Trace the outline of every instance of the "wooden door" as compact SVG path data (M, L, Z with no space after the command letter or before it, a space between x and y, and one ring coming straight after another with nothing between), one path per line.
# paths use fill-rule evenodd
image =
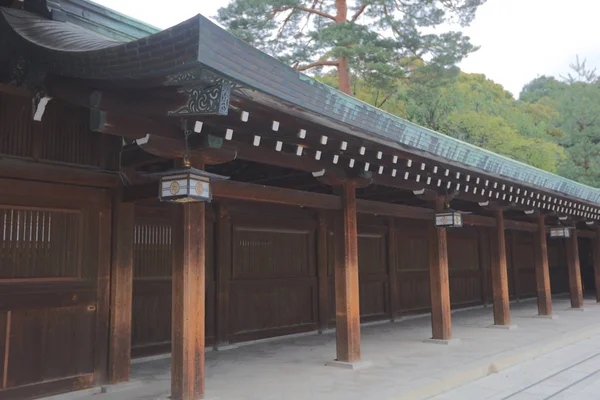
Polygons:
M482 296L480 258L479 250L478 229L471 227L465 227L461 229L448 229L448 248L450 291L451 302L453 307L465 307L482 303Z
M110 195L105 190L53 184L0 179L0 358L1 399L33 398L44 395L88 387L105 382L108 326L108 293L110 254Z
M400 220L396 222L397 229L396 240L397 254L395 262L399 298L395 301L400 309L396 315L416 313L429 312L431 308L429 281L429 271L427 225L422 221Z
M386 240L386 234L387 228L382 226L364 226L359 228L358 239L359 283L360 316L362 321L366 321L382 319L390 316L391 310L389 310L389 277L387 269Z
M513 268L517 279L516 286L518 289L519 298L528 298L537 296L537 289L535 271L535 249L533 239L533 233L529 232L513 231L512 252L512 256Z

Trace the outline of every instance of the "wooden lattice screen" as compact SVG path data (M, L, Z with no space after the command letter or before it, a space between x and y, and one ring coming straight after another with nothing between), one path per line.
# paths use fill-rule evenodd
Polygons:
M80 226L81 216L78 211L60 211L40 209L25 209L0 207L0 279L11 279L79 277L80 255Z

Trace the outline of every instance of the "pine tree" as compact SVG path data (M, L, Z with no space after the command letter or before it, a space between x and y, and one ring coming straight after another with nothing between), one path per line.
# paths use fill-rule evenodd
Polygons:
M464 27L473 20L476 9L487 0L232 0L229 5L219 10L217 18L228 30L250 44L276 57L299 71L322 70L325 66L337 69L339 90L352 95L351 76L359 77L373 87L384 88L414 73L415 68L429 68L435 71L442 71L453 66L470 53L476 50L469 38L458 32L432 33L436 27L446 23L459 23Z

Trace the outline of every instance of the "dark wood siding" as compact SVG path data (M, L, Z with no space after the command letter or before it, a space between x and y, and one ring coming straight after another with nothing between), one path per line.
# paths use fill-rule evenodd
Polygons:
M0 295L0 335L2 367L0 398L28 398L39 389L47 394L71 389L74 378L78 383L77 388L103 382L107 356L105 343L107 326L106 287L110 253L110 196L105 190L0 179Z
M448 247L450 290L451 303L455 307L475 305L482 301L481 273L479 258L479 246L477 230L471 227L467 227L460 229L448 229Z
M93 167L104 170L118 170L121 140L118 136L104 135L89 131L89 110L55 100L50 101L43 116L43 122L35 122L32 118L32 108L31 99L0 93L0 154L40 161Z
M522 232L512 231L512 251L511 256L514 272L518 278L516 282L519 298L535 297L537 293L535 270L535 251L533 238L533 234L529 232Z
M232 269L230 287L230 308L229 341L233 342L309 330L315 330L317 326L318 291L317 286L315 240L316 221L312 220L260 216L232 214Z
M396 304L398 304L400 309L395 311L394 314L399 314L425 312L430 309L429 274L428 246L427 231L425 224L421 222L404 220L400 220L395 224L398 230L396 236L397 256L395 268L397 272L398 287L399 298Z
M132 353L134 357L161 353L169 351L171 338L171 317L172 233L173 213L172 206L165 204L150 206L136 205L136 215L134 249L134 269L132 323ZM215 330L215 294L214 251L214 215L208 206L206 229L207 250L206 259L206 339L208 343L214 342Z
M566 248L566 241L561 239L548 239L547 245L548 247L548 254L550 273L551 290L552 294L566 293L569 291L568 270Z

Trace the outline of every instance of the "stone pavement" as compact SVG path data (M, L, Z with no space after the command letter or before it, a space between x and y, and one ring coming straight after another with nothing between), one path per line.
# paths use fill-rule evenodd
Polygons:
M431 398L437 400L461 400L466 399L489 400L596 400L600 399L600 334L580 341L505 370L462 386Z
M591 299L586 299L586 312L571 310L568 298L563 297L553 300L554 313L560 317L554 320L533 317L538 313L535 299L511 304L511 322L519 327L515 330L487 329L493 323L492 308L478 308L454 312L452 318L454 337L462 340L456 347L422 342L431 335L430 316L406 318L394 322L362 327L362 358L374 364L369 368L357 371L328 367L323 364L335 357L335 336L333 332L286 338L241 346L233 350L206 353L206 399L211 400L296 400L302 399L345 400L363 399L390 400L424 399L490 375L499 377L498 371L533 359L547 353L600 334L600 307ZM169 393L170 359L164 358L145 362L137 362L132 365L132 382L106 388L106 394L93 397L97 400L166 399ZM73 398L90 398L99 391L95 389L81 393L54 397L58 399ZM464 399L479 399L469 396Z

